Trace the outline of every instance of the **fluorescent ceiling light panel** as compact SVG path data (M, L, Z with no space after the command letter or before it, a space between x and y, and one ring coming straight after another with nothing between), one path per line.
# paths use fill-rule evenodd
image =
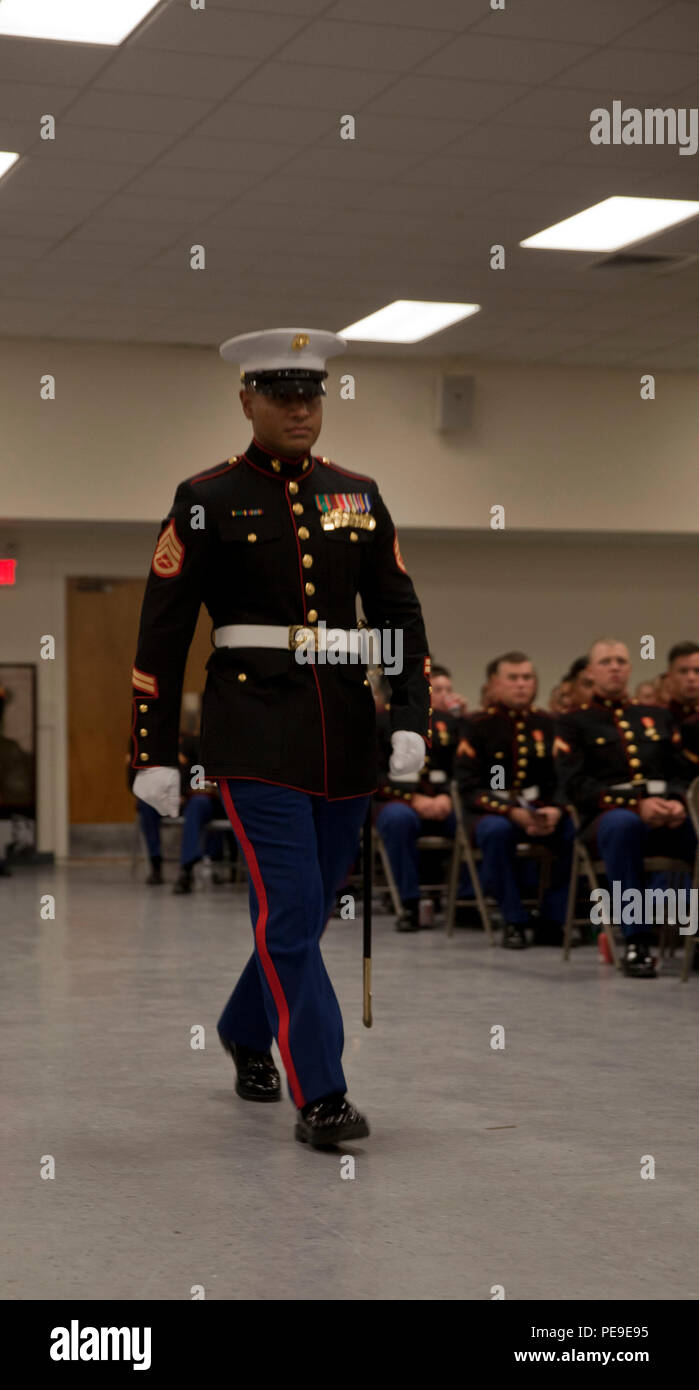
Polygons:
M615 251L634 242L645 239L699 214L699 202L671 199L613 196L520 242L521 246L527 248L602 252Z
M425 301L397 300L341 330L341 336L351 340L398 343L414 343L433 335L479 311L481 305Z
M159 0L0 0L0 34L63 41L113 45L121 43L143 18L158 5Z
M0 151L0 179L16 162L19 158L19 154L15 152Z

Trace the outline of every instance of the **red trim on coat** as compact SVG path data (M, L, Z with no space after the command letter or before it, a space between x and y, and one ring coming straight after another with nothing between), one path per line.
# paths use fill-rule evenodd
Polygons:
M185 480L188 484L192 484L196 482L205 481L219 476L235 467L240 461L241 456L237 456L233 461L229 461L223 466L212 465L212 469L217 469L216 472L206 470L200 474L192 477Z
M228 787L224 786L221 791L230 821L243 850L250 875L256 891L258 906L258 917L254 930L258 954L277 1009L279 1020L278 1043L295 1103L299 1109L305 1104L304 1094L299 1081L289 1047L289 1026L290 1020L289 1007L277 972L268 950L266 940L266 928L268 916L268 904L265 887L256 854L236 811Z
M363 481L374 483L376 481L368 475L362 475L327 461L324 466L331 468L332 470L346 475L350 477L357 478ZM320 462L322 463L324 459L320 458Z

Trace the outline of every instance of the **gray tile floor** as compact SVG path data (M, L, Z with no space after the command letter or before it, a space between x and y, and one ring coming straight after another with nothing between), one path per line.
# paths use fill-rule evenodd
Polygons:
M493 1285L503 1285L507 1299L694 1298L699 1270L697 1059L699 975L681 985L677 965L654 982L624 980L583 947L565 967L558 951L539 947L517 955L489 948L476 930L397 935L387 917L375 922L374 1028L361 1024L361 933L359 923L332 922L323 949L344 1011L349 1095L370 1117L372 1137L354 1146L355 1179L342 1179L340 1153L313 1152L294 1141L292 1102L270 1107L244 1103L233 1094L233 1069L215 1037L215 1020L252 946L246 896L228 887L206 888L185 899L129 879L126 863L96 863L20 872L0 883L4 946L2 1054L7 1092L3 1298L189 1299L200 1284L209 1300L489 1299ZM56 895L56 921L40 920L40 895ZM206 1027L206 1050L190 1049L190 1028ZM40 1179L42 1155L55 1158L55 1179ZM505 1050L489 1046L494 1024L505 1027ZM645 1154L655 1158L655 1179L639 1177Z

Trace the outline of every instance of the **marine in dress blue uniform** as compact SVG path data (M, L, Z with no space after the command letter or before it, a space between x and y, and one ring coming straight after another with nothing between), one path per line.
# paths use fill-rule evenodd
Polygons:
M339 633L340 655L352 652L357 633L357 595L368 627L402 634L402 665L391 678L393 769L397 774L420 771L430 741L430 691L428 647L420 605L400 552L398 534L375 481L310 452L319 431L326 359L347 346L337 335L312 330L282 329L230 339L220 347L223 358L241 364L241 403L255 433L246 451L182 482L157 540L143 606L133 678L133 768L147 769L134 786L135 794L165 803L174 784L180 699L186 658L202 601L211 615L214 637L202 707L201 758L207 777L215 779L248 868L255 949L219 1020L219 1035L236 1062L238 1092L250 1099L279 1099L279 1080L269 1050L276 1037L297 1114L296 1136L314 1145L368 1134L368 1124L345 1097L342 1017L320 950L321 936L356 854L361 826L377 781L375 709L364 662L320 660L321 624Z

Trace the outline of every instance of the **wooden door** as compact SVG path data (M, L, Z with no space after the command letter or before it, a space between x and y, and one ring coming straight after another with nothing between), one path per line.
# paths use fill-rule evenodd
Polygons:
M69 802L70 823L104 823L133 822L134 800L127 783L127 755L130 762L131 700L131 672L135 657L139 619L145 584L143 579L67 579ZM206 677L205 664L211 649L209 615L202 606L186 666L183 692L202 694Z

